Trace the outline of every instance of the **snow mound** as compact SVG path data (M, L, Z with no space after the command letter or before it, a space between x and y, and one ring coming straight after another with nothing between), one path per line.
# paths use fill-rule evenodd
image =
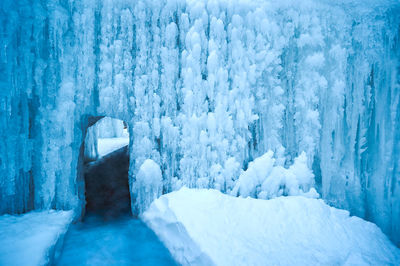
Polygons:
M73 217L73 211L47 211L43 212L32 212L22 215L16 216L6 215L0 216L0 265L22 265L26 266L33 265L46 265L50 263L59 239L65 234Z
M164 243L178 262L184 265L319 265L390 265L400 261L400 250L394 246L375 224L363 220L354 216L350 216L348 211L337 209L329 206L321 200L298 196L280 197L269 200L264 200L249 198L238 198L226 195L216 190L182 188L181 190L167 194L154 201L146 212L142 214L142 218L156 233Z

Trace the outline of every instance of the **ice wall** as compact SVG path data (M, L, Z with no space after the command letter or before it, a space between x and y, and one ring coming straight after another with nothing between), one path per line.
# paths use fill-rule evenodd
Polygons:
M0 212L23 212L33 208L80 209L84 200L81 166L82 144L88 126L95 117L108 116L127 121L130 132L130 184L132 188L139 168L146 159L153 159L162 170L164 193L185 185L191 187L216 187L225 192L226 186L214 181L222 176L231 187L248 163L270 149L276 154L283 154L289 167L296 157L304 151L309 165L313 169L319 191L329 204L348 209L354 214L374 221L399 244L400 240L400 67L399 57L400 4L393 0L314 1L184 0L131 1L124 0L60 1L18 0L0 1Z
M109 117L105 117L93 126L97 128L98 134L98 138L113 138L124 137L124 122L118 119L114 119Z

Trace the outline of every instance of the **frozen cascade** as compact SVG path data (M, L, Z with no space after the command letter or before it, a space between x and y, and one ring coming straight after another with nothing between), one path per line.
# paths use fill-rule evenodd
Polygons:
M304 151L309 169L313 170L318 191L327 202L334 206L347 209L353 214L375 222L399 245L400 241L400 55L400 2L393 0L282 1L236 0L140 0L136 1L118 0L60 1L19 0L0 2L0 213L20 213L32 209L75 209L79 215L84 202L84 181L82 176L83 152L82 144L88 127L99 117L108 116L126 121L130 132L130 184L132 189L141 165L149 158L159 165L162 175L163 194L183 186L216 188L225 193L233 189L239 177L251 161L271 150L275 160L285 158L282 164L287 170Z

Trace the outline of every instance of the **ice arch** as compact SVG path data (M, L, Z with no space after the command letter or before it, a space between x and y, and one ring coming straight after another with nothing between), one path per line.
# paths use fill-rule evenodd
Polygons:
M2 73L0 80L0 212L22 212L34 208L77 209L81 203L77 164L84 131L90 122L89 115L118 117L129 124L132 144L130 174L133 179L145 159L151 159L161 166L164 193L183 185L193 187L212 186L221 172L230 174L229 178L234 179L239 175L238 171L228 171L233 164L245 169L248 162L270 149L277 151L283 147L288 161L305 151L319 183L321 195L329 202L375 222L398 243L400 234L400 144L399 3L391 0L345 1L233 1L222 0L94 1L19 1L0 2L0 69Z

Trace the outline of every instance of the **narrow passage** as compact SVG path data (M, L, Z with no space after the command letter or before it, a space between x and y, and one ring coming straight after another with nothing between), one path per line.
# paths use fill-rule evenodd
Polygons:
M65 237L62 252L55 265L139 265L176 265L168 251L153 232L142 221L133 218L130 212L130 199L128 183L128 176L129 162L128 147L126 146L105 156L97 161L89 163L85 167L86 199L86 215L82 222L72 225Z
M146 265L150 266L155 265L176 265L167 249L163 245L152 231L142 222L129 216L120 217L116 219L105 221L101 215L88 215L83 223L72 225L66 236L62 253L56 265L71 265L75 266L82 265Z

